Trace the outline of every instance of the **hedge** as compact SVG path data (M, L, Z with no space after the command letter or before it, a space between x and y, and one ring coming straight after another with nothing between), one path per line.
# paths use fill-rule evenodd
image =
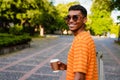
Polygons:
M0 34L0 48L6 47L13 46L21 44L27 43L31 41L31 37L27 35L17 35L7 34L3 33L5 34L1 33Z

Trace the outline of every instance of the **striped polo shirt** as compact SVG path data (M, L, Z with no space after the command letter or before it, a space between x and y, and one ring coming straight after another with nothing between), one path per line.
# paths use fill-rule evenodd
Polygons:
M95 45L93 40L91 36L88 32L84 31L76 35L74 39L70 50L68 54L67 69L67 73L66 80L74 80L74 72L81 72L86 74L86 79L84 80L98 80L98 72L97 67L96 52Z

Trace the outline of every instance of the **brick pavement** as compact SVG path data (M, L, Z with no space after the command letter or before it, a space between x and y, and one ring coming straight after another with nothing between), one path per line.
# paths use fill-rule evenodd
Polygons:
M114 39L106 38L99 38L101 39L97 38L95 40L97 48L97 51L102 51L103 55L104 72L105 76L104 74L105 78L105 80L120 80L120 45L118 45L114 43Z
M0 59L0 80L64 80L65 78L65 71L61 71L58 73L53 73L50 67L49 61L53 58L58 58L62 61L66 63L66 59L68 50L70 46L72 39L73 38L67 38L61 37L63 38L55 38L39 39L34 39L32 43L31 42L31 47L27 49L22 50L17 52L12 53L9 55L1 56Z
M61 36L57 38L53 38L39 39L37 38L32 40L31 47L17 52L11 53L10 55L0 56L0 80L65 80L65 71L61 71L58 73L53 73L50 67L49 61L53 58L59 58L62 62L66 63L67 53L70 47L73 37L71 36ZM104 66L105 78L107 80L120 80L120 46L117 45L113 43L113 40L111 39L95 38L96 45L97 47L97 51L102 51L104 56L103 57Z

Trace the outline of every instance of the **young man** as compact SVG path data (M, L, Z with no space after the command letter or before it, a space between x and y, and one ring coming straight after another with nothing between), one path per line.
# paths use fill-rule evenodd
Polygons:
M79 5L74 5L70 7L68 13L67 17L65 19L67 24L69 28L73 33L75 37L74 38L71 48L68 54L68 56L67 65L66 65L61 62L58 64L62 64L61 69L62 70L63 70L67 69L66 78L66 80L98 80L97 62L96 58L96 54L95 45L93 39L92 39L90 34L86 31L85 30L85 24L87 20L87 12L85 8L83 6ZM66 67L68 68L65 68Z

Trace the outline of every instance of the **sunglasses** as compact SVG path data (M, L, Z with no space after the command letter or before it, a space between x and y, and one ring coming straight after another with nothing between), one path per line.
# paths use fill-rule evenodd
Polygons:
M71 17L73 21L77 21L80 15L72 15L74 16L67 15L65 18L65 19L68 23L71 19Z

